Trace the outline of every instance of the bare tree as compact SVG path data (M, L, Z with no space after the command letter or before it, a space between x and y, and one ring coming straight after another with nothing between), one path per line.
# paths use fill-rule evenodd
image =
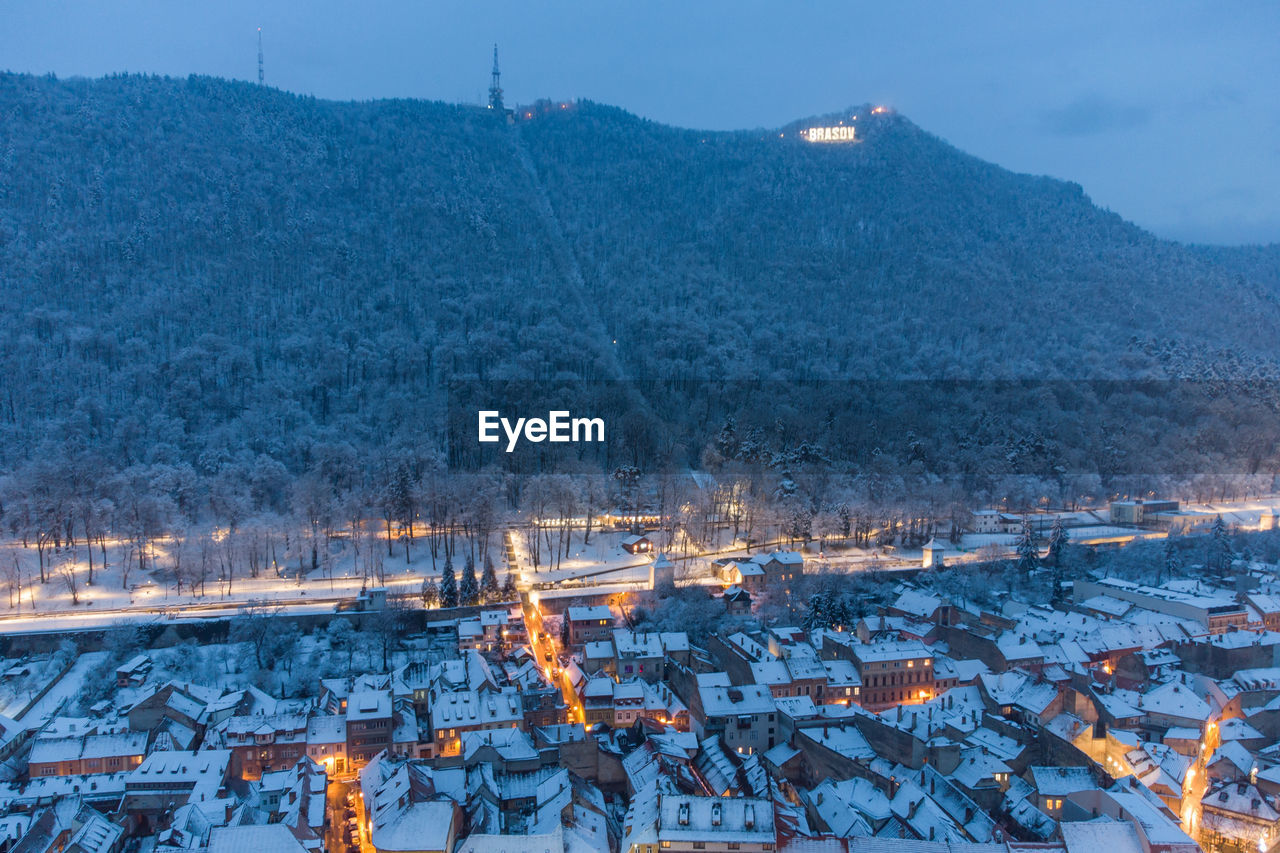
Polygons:
M79 585L75 570L74 551L69 558L63 560L58 568L58 574L68 592L71 596L73 606L78 606L79 602Z
M20 611L23 580L23 573L17 555L13 553L11 563L6 561L3 565L4 579L8 593L9 605L11 609L16 606Z
M170 543L171 573L175 587L175 594L181 595L183 586L189 567L189 556L187 552L188 542L188 531L177 525L170 534Z
M252 646L258 669L266 668L270 662L267 653L278 627L277 618L282 611L282 607L262 602L254 602L241 608L231 621L230 638L233 643L247 643Z
M206 582L212 572L215 544L209 534L205 533L200 536L198 546L198 553L197 558L192 565L191 582L190 586L194 594L196 585L200 590L199 595L203 596L206 592Z
M392 650L397 647L408 623L409 609L403 598L393 598L389 597L384 607L367 615L363 629L368 635L371 645L380 650L382 658L382 669L385 673L390 667L390 657Z
M219 579L223 586L223 594L227 597L231 597L234 576L235 562L238 556L238 550L237 546L238 538L233 532L227 532L218 544L219 570Z

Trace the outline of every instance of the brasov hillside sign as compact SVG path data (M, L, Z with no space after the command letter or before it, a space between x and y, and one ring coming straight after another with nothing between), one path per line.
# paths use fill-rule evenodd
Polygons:
M828 127L812 127L802 133L809 142L859 142L855 135L855 127L841 125Z

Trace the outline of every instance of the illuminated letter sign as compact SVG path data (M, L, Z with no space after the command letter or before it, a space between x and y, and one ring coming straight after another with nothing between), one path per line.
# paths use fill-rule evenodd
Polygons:
M805 133L806 139L810 142L859 142L855 135L855 127L841 125L829 127L811 127Z

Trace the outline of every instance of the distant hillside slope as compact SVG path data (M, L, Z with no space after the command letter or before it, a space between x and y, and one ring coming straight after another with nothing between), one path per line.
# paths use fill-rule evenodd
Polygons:
M665 127L604 106L584 105L522 126L607 321L633 370L658 375L753 375L763 366L781 376L1066 376L1131 375L1154 367L1126 355L1131 336L1276 353L1275 322L1280 319L1275 293L1226 274L1196 252L1156 238L1092 204L1077 185L1013 173L965 155L892 113L872 116L867 107L825 121L858 119L862 144L810 144L791 132L706 133Z
M1076 185L1014 174L965 155L895 115L858 117L859 145L811 145L797 139L796 129L715 134L661 126L610 107L577 103L510 127L482 109L412 101L334 104L241 83L121 76L92 81L0 75L0 333L0 467L14 467L36 454L94 452L113 465L184 464L206 473L275 465L294 473L336 456L364 466L395 451L428 457L439 447L443 387L453 379L513 379L542 385L575 379L677 379L1164 376L1171 358L1206 369L1226 361L1265 372L1278 352L1277 291L1206 254L1161 241L1091 204ZM650 395L649 416L679 418L694 390ZM711 415L678 451L696 464Z
M1226 247L1197 245L1190 248L1200 257L1233 274L1238 283L1260 283L1272 288L1274 293L1280 294L1280 242L1267 245L1235 246Z

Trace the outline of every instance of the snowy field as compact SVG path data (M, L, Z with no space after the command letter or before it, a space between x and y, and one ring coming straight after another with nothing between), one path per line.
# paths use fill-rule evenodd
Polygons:
M75 700L89 677L108 657L107 652L90 652L81 655L69 669L46 694L32 704L33 692L26 690L20 691L10 699L2 713L15 719L28 728L39 728L62 710L64 706ZM44 679L36 679L33 683L43 686Z
M582 544L582 530L574 530L568 556L561 556L557 563L548 553L544 542L541 551L540 566L534 567L528 536L524 533L514 533L512 537L517 561L524 581L529 584L572 581L597 572L612 570L601 578L600 583L647 581L652 558L651 554L631 554L622 549L622 542L629 534L611 531L593 531L590 544Z
M200 584L197 575L187 575L180 594L173 567L176 560L192 560L193 554L174 554L179 545L165 538L154 541L148 571L139 572L130 542L107 542L105 570L99 546L93 547L93 581L90 585L88 550L84 544L45 551L45 580L41 583L37 548L11 540L0 543L0 634L49 630L51 617L58 619L58 627L70 630L96 628L116 623L220 616L254 600L287 604L293 612L331 611L338 600L350 600L366 587L385 586L396 592L418 592L426 578L439 579L444 560L433 561L424 543L409 546L410 561L406 561L404 544L396 543L389 557L384 540L377 540L377 570L366 577L356 566L368 561L369 542L364 543L365 555L358 555L350 542L338 538L329 543L329 553L322 555L321 567L298 575L296 557L286 566L264 566L255 579L239 560L233 560L229 579L213 564ZM500 579L505 569L499 550L492 550ZM455 572L462 574L462 557L454 560Z

